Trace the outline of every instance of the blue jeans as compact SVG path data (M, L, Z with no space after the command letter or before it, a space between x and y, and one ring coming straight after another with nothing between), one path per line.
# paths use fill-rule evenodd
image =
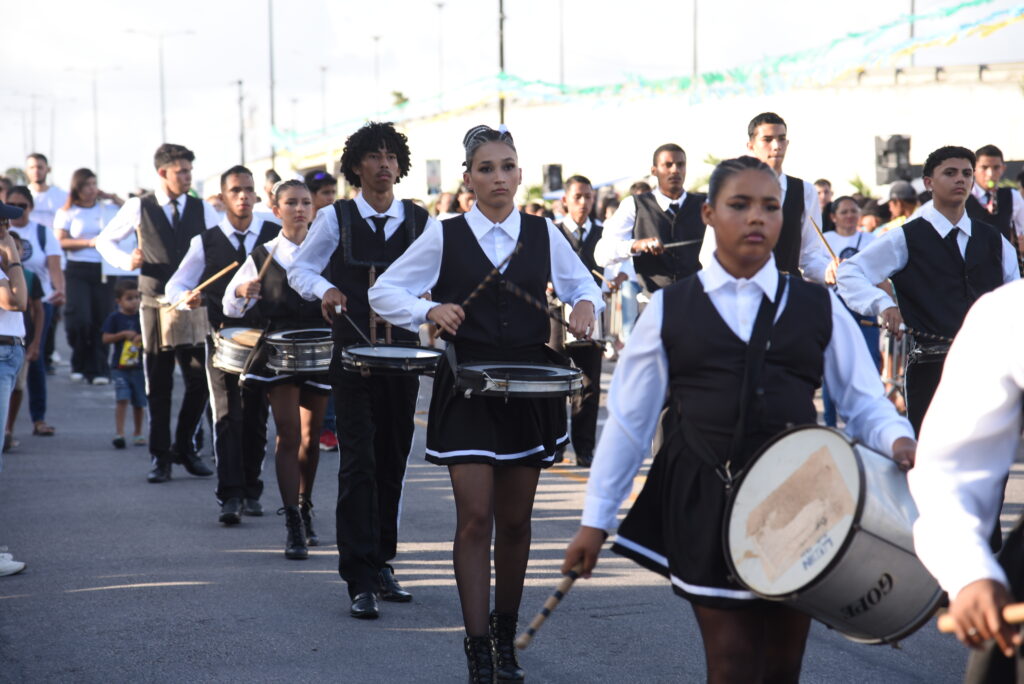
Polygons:
M14 387L17 376L24 361L25 349L20 345L0 345L0 425L6 425L9 409L11 393ZM0 471L3 466L2 449L0 449Z
M33 423L45 420L47 405L47 380L45 355L43 349L48 332L56 309L52 304L43 302L44 321L40 335L40 353L36 360L30 362L27 377L27 386L29 401L29 413Z

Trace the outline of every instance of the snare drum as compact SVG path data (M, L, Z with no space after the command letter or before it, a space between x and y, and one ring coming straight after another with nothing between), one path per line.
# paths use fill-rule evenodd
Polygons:
M268 368L278 373L297 374L323 374L329 370L334 347L331 330L323 327L314 329L284 330L267 335L266 342L269 348Z
M724 531L727 562L738 580L761 598L783 601L817 619L855 641L867 643L894 642L914 632L930 618L942 597L942 590L913 553L912 525L918 514L907 485L906 476L892 460L850 440L838 430L813 426L788 430L764 447L749 465L727 506Z
M215 350L211 363L215 367L228 373L239 374L243 371L247 360L258 341L261 334L259 329L235 327L221 329L213 338Z
M456 390L465 394L467 398L471 396L517 398L557 398L579 393L582 389L582 373L579 369L547 364L512 362L472 362L459 365L456 374Z
M363 375L410 374L433 373L442 354L441 350L425 347L389 344L380 344L373 346L359 344L345 347L341 355L341 364L345 370L357 372Z

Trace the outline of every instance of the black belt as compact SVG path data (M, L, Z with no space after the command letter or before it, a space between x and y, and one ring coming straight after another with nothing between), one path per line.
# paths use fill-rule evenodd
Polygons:
M24 338L17 336L0 335L0 346L12 345L25 346Z
M950 345L945 343L939 343L935 344L916 344L910 352L908 356L908 364L925 363L943 362L950 349Z

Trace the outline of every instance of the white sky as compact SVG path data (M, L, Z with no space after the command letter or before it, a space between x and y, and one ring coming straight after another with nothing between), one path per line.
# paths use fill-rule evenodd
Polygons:
M91 72L97 70L100 186L123 194L136 184L152 187L152 153L160 141L157 39L128 31L194 32L165 38L168 139L191 147L197 154L196 177L208 176L239 161L237 79L245 81L247 158L265 156L269 148L268 20L266 0L181 0L167 5L136 0L38 0L8 4L4 10L0 84L6 97L0 108L0 170L20 165L30 148L48 154L56 171L51 179L64 188L74 168L94 165ZM343 121L368 114L395 89L412 98L436 94L439 81L438 44L441 37L444 91L497 72L497 0L445 0L441 16L435 0L274 0L277 127L311 130L321 127L321 64L326 66L328 120ZM637 74L650 79L690 74L693 0L636 3L607 0L562 0L564 20L559 22L559 0L505 0L507 73L555 82L559 79L559 28L564 27L565 79L569 85L609 84ZM724 69L774 55L819 46L846 32L872 29L910 10L911 1L865 0L844 3L818 0L775 0L770 3L699 0L699 63L702 71ZM918 53L917 64L1024 62L1024 21L987 38L964 41L949 48ZM958 13L952 21L919 23L918 36L973 21L1001 8L1017 7L1023 0L1000 0ZM957 0L916 0L917 14L954 4ZM374 92L374 35L379 39L380 92ZM906 30L896 29L885 42L906 39Z

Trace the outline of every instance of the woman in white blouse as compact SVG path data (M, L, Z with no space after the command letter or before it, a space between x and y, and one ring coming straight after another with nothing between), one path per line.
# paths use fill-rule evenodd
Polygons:
M112 199L115 205L120 203L118 197L100 192L96 176L90 169L80 168L73 173L68 199L63 208L57 211L54 221L54 232L67 254L66 277L68 293L65 315L65 324L72 351L72 379L98 384L109 384L109 370L100 330L103 323L113 306L113 282L105 282L102 273L102 259L95 247L96 238L116 212L117 207L99 201L103 198Z

